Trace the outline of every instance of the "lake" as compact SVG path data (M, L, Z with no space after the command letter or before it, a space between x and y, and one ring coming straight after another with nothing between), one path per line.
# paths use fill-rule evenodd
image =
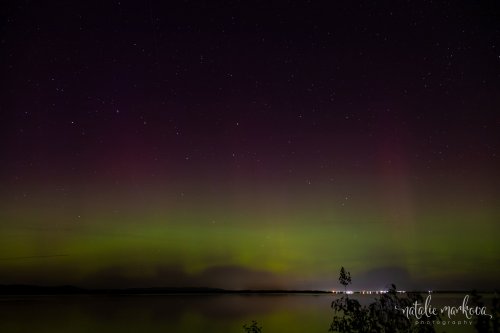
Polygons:
M279 332L302 333L327 332L332 318L331 301L337 296L326 294L317 295L307 294L271 294L267 295L257 294L178 294L174 295L117 295L113 296L95 295L63 296L0 296L0 332L5 333L19 332L40 333L107 332L167 333L222 332L243 332L242 325L256 319L263 327L263 333ZM460 306L464 295L454 294L434 294L432 300L433 306L448 305ZM439 332L475 332L472 326L448 325L437 327ZM374 295L355 295L363 304L373 301Z

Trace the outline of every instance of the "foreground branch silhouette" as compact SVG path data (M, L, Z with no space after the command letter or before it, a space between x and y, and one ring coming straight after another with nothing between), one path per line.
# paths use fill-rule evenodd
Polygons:
M365 333L374 333L425 332L435 332L434 327L430 324L414 325L413 321L409 319L401 312L394 309L399 308L405 308L412 305L415 301L422 302L423 300L422 295L415 293L406 293L401 297L396 290L396 286L393 284L387 293L383 294L372 303L367 306L361 305L357 300L349 298L347 294L338 299L334 300L331 304L334 314L329 330L331 332L348 333L346 332ZM351 282L350 273L341 267L339 281L346 288ZM430 321L439 319L439 315L427 319Z
M342 333L426 333L437 332L431 322L441 320L441 315L430 315L416 325L415 320L407 318L402 311L395 310L410 307L417 302L421 304L425 301L419 292L397 293L396 285L392 284L388 291L382 294L370 304L366 306L361 305L357 300L350 298L346 292L341 298L332 301L331 306L334 312L333 318L328 331ZM486 316L476 316L474 320L474 328L481 333L500 333L500 299L496 293L491 306L492 319ZM343 266L340 271L339 281L345 290L352 281L350 273ZM254 320L249 324L243 324L244 333L262 333L262 327ZM477 292L472 292L472 304L481 306L485 305L482 297Z
M491 303L491 310L492 318L484 316L475 316L474 327L477 332L486 333L496 333L500 332L500 299L498 293L495 293ZM481 296L476 291L472 291L472 304L482 307L486 305L485 304Z
M252 320L251 324L248 325L246 324L243 325L243 330L244 328L245 333L261 333L262 331L262 327L254 320Z

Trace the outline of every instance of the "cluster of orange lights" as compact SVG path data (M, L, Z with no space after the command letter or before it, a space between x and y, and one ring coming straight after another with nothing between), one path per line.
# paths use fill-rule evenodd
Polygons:
M336 290L331 290L332 293L337 294L384 294L388 292L387 290L378 290L374 291L370 290L354 291L348 290L344 291ZM406 291L399 290L396 292L401 293L406 293Z

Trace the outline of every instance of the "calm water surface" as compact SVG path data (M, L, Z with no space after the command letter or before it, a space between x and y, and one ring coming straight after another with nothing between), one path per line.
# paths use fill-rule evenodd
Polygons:
M167 333L224 332L243 332L242 325L256 319L263 327L263 333L281 332L294 333L302 333L327 332L332 317L331 302L336 296L330 295L314 295L280 294L278 295L145 295L103 296L7 296L0 297L0 332L5 333L21 332L26 333L55 333L86 332L154 333L161 332ZM464 295L433 295L432 302L433 306L448 305L460 306ZM475 332L471 326L438 326L438 332ZM372 301L375 296L356 296L361 302L366 304Z

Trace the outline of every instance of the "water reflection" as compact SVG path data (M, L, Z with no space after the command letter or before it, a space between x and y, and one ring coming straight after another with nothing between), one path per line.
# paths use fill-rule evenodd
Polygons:
M330 304L334 297L340 297L332 295L221 295L156 295L92 296L40 296L4 297L0 298L0 333L21 332L48 332L53 333L66 332L169 332L189 333L200 332L243 332L242 325L256 319L263 327L263 332L327 332L332 315ZM464 295L433 296L434 304L459 304ZM471 327L448 326L439 328L439 332L475 332ZM362 303L367 304L373 300L373 295L356 296Z

